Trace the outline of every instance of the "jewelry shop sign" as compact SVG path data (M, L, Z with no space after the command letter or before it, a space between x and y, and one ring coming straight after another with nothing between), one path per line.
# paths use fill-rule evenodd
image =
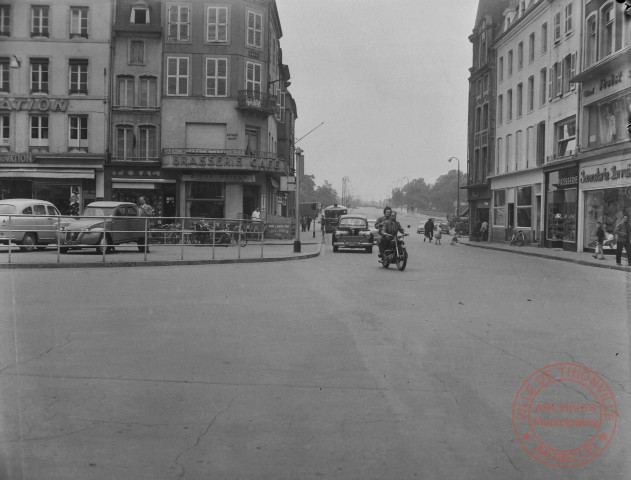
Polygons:
M283 160L244 156L205 154L164 154L162 158L162 167L166 168L186 170L190 169L215 171L220 170L238 170L262 172L285 172L285 163Z

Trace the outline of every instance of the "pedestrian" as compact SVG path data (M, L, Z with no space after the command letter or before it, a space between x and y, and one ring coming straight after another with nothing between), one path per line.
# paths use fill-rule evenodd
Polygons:
M425 224L424 227L424 242L428 239L429 239L429 243L432 243L433 237L434 226L433 219L429 218Z
M436 228L436 232L434 236L435 240L435 245L442 245L441 242L442 232L439 224Z
M154 213L153 207L147 203L145 196L139 196L139 203L140 209L138 215L142 217L152 217ZM149 246L145 244L145 249L146 253L149 253ZM151 224L149 220L147 220L147 228L151 228Z
M312 218L309 216L307 216L307 231L310 231L310 226L312 222Z
M597 241L595 253L594 258L598 259L599 252L601 256L600 260L605 260L603 248L603 244L605 240L605 233L601 222L597 222L597 226L596 233Z
M80 212L79 194L79 190L75 187L72 188L72 193L70 198L69 207L69 215L74 216L78 216Z
M306 230L306 220L304 216L303 215L300 219L301 229L302 232L305 232Z
M487 239L488 227L488 223L487 221L483 221L480 228L481 239L482 241L486 241Z
M455 234L454 234L451 240L450 245L452 246L458 244L459 244L458 236Z
M616 235L616 264L620 266L621 264L622 250L625 249L627 256L627 261L629 266L631 266L631 252L630 254L631 246L629 236L631 230L628 221L628 215L624 214L621 221L617 224L614 230L614 234Z
M261 219L261 215L259 206L258 208L257 206L253 212L252 211L251 219L254 221L260 221Z

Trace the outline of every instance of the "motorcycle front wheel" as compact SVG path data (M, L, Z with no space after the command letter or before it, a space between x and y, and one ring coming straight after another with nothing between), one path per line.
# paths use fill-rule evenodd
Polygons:
M407 263L407 259L408 255L406 250L403 250L403 251L400 256L397 257L396 262L397 269L402 272L405 268Z

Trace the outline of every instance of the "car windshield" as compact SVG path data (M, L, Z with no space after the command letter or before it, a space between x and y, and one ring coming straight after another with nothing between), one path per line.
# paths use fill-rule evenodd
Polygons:
M366 225L366 221L360 218L342 218L344 219L340 219L339 226L342 227L365 227Z
M82 216L112 216L114 211L115 207L100 207L88 206L85 210Z
M9 214L13 214L16 212L16 208L14 205L6 204L2 204L4 205L0 205L0 214L5 214L5 215Z

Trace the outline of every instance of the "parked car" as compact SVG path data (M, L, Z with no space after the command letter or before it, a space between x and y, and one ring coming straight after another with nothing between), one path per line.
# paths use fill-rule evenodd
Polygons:
M365 249L367 253L372 253L374 242L374 237L369 227L367 218L363 215L353 214L351 215L343 215L339 217L339 221L332 238L333 252L338 252L338 248L360 248Z
M376 219L369 219L368 221L368 225L370 230L373 235L374 241L375 244L379 243L380 238L381 240L381 235L379 231L380 230L375 227L376 221Z
M439 227L442 233L450 234L450 230L449 223L445 221L439 223Z
M90 203L80 217L62 222L58 237L61 252L64 253L70 249L75 249L94 246L99 254L111 252L113 245L133 242L137 243L139 252L144 252L145 246L145 229L146 217L139 216L140 209L135 203L125 202L98 201Z
M44 248L47 244L56 242L56 228L59 221L60 211L51 203L46 201L34 199L6 199L0 201L0 243L9 245L9 230L11 230L10 241L19 245L22 251L31 251L35 248Z

